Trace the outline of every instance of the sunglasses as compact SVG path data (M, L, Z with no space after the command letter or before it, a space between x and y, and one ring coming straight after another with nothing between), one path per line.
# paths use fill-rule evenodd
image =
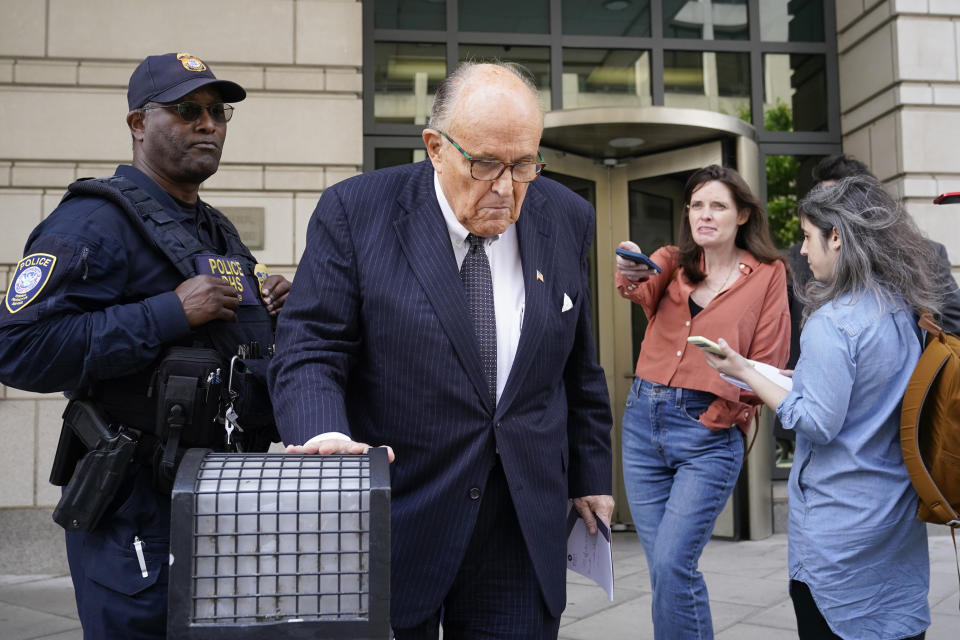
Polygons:
M200 118L204 110L208 112L213 120L218 123L224 123L229 122L232 117L234 109L232 105L221 103L210 104L205 106L193 101L185 101L176 104L164 105L153 105L142 107L142 110L155 109L159 108L176 110L182 120L186 122L194 122Z

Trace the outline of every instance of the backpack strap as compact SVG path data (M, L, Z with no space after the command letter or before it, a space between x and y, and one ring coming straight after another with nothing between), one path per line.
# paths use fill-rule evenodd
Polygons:
M919 423L924 403L941 370L950 357L949 351L944 348L936 348L942 344L940 336L931 336L930 344L924 349L911 377L904 395L901 416L901 442L904 461L916 491L923 502L944 523L950 526L960 526L960 518L934 482L920 453L919 444Z
M64 201L73 196L88 195L102 198L120 207L127 215L131 222L146 240L166 256L179 272L187 278L197 275L193 257L207 251L194 237L166 212L160 204L149 193L125 177L116 175L106 178L89 178L81 179L69 185Z

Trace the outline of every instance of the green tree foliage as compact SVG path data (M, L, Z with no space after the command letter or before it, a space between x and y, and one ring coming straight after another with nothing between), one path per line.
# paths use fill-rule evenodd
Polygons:
M797 197L796 179L800 164L794 156L785 155L781 156L768 155L766 159L767 201L768 220L772 237L778 248L787 248L802 238L799 221L796 215ZM764 126L767 131L792 131L792 112L788 105L778 100L775 106L764 113Z

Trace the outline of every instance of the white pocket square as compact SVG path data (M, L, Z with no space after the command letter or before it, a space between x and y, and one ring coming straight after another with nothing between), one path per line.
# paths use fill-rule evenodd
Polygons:
M566 293L564 293L563 304L560 312L565 312L571 309L573 306L572 300L570 298Z

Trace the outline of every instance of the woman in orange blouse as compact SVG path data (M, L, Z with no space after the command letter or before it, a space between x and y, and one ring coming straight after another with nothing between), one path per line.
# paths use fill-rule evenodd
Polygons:
M713 638L713 631L706 586L698 568L698 559L737 480L743 458L743 434L748 433L759 398L723 380L687 338L698 335L727 341L735 351L780 368L789 356L790 319L787 299L785 262L772 244L762 206L736 171L714 165L696 171L686 183L679 246L660 247L650 258L662 268L662 274L617 256L616 287L622 296L642 306L649 321L636 368L636 378L626 403L622 441L623 472L632 517L647 558L653 592L652 611L656 638ZM619 247L639 251L636 244L624 241Z

